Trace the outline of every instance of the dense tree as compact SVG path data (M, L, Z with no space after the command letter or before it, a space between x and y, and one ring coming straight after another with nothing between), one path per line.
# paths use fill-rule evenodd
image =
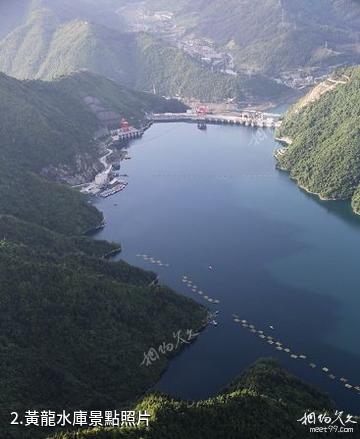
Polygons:
M332 78L319 86L289 111L278 134L283 137L288 137L292 139L292 143L286 150L285 154L278 156L278 161L281 168L289 171L291 176L302 186L326 199L351 199L354 195L353 204L354 210L359 211L360 158L360 68L356 67L351 69L341 70ZM314 102L313 98L317 93L318 97Z

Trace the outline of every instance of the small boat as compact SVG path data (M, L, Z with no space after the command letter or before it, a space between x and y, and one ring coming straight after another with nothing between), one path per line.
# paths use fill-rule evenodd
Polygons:
M274 330L274 327L271 325L268 327L272 330Z
M209 264L208 269L211 271L213 271L213 267L210 265Z
M214 326L217 326L218 324L219 323L215 320L211 320L210 323L211 324Z

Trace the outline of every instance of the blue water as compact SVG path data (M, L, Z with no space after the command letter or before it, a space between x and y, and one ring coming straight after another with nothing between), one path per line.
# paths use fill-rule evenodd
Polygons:
M300 190L285 174L275 169L273 151L277 146L270 131L243 127L209 126L207 131L199 131L195 124L156 124L139 140L130 145L129 152L132 159L122 162L122 173L129 174L129 184L126 190L110 198L95 202L105 215L107 227L96 237L121 242L123 249L122 258L130 263L158 272L161 280L180 293L220 311L219 326L208 328L191 347L173 360L157 386L160 390L188 399L204 398L217 392L259 357L276 357L289 370L330 394L342 408L360 413L360 395L345 388L338 380L332 382L319 368L314 370L307 365L311 360L321 367L327 366L335 376L347 378L355 386L360 384L360 345L358 340L360 299L357 274L360 243L360 219L353 215L347 203L322 202ZM307 355L308 360L292 359L233 322L231 314L235 313L289 346L292 350ZM211 305L189 290L181 281L182 274L190 275L196 284L210 296L221 300L219 305ZM139 253L145 253L170 264L168 268L151 265L135 256Z

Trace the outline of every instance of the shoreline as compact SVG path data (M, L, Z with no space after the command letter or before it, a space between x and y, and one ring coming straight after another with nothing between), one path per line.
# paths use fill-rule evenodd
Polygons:
M181 353L190 347L197 342L198 337L202 335L202 334L210 325L210 321L211 313L209 309L200 304L198 305L203 306L206 311L206 315L199 328L196 328L195 331L199 332L199 335L187 344L182 344L180 348L176 352L172 353L167 357L167 363L163 370L160 374L156 382L140 395L136 399L142 398L153 392L160 392L156 388L157 384L159 383L161 379L168 370L172 361L182 354ZM177 293L175 290L175 294L181 294ZM197 303L199 302L194 301ZM182 296L185 297L187 296Z
M157 385L170 366L172 361L188 348L196 342L198 337L197 337L189 342L189 344L184 344L175 352L166 357L166 364L163 369L149 386L141 394L133 396L132 400L138 400L155 391ZM192 300L204 309L204 317L199 324L199 325L195 330L200 335L207 329L210 323L211 311L210 309L193 299ZM105 169L100 174L104 173L111 165L111 158L118 148L110 144L106 144L106 154L101 156L99 160ZM88 230L85 234L95 239L98 232L104 229L106 225L105 218L99 225L93 228ZM122 248L120 246L102 256L103 259L109 259L122 254ZM125 154L121 153L128 144L124 144L119 150L119 161L121 162L125 160ZM149 122L142 127L143 132L147 131L153 124ZM151 283L149 286L150 288L158 284L158 276L156 272L157 277ZM188 297L174 289L173 294L178 294L185 298ZM134 266L141 269L143 269L137 265ZM96 181L95 180L89 184L91 185Z
M287 149L285 148L280 148L274 151L274 156L277 162L276 165L277 169L288 174L289 179L293 181L297 186L300 189L308 194L315 196L321 201L326 202L348 201L351 207L352 212L356 215L360 216L360 211L356 211L353 207L351 201L353 197L347 198L342 198L328 197L324 195L320 192L315 192L311 190L303 184L301 184L297 178L291 176L289 170L280 166L278 155L282 156L285 152L284 150L281 154L281 150ZM291 145L293 141L291 138L285 137L275 137L274 139L279 142L287 145Z
M167 373L172 364L171 362L176 360L176 357L181 355L185 350L188 346L184 344L183 349L180 349L175 353L167 358L167 361L163 369L154 381L154 382L149 384L149 387L144 390L144 396L155 391L159 389L159 385L163 386L163 381L161 381L162 377ZM297 182L298 187L314 195L321 196L321 194L317 194L313 193L305 187L304 188ZM206 329L207 325L205 324L201 329L202 335ZM195 339L194 342L199 341L200 343L200 350L202 345L202 341ZM194 344L194 349L199 349L199 347ZM293 179L295 182L297 180ZM207 334L209 333L205 333L205 335Z
M277 169L287 174L288 174L289 179L293 181L296 185L298 188L311 195L313 195L317 197L322 201L329 202L334 201L332 202L343 201L347 201L351 202L351 198L331 198L327 197L320 193L311 191L311 190L299 182L296 178L290 175L290 171L286 169L281 167L277 164ZM360 215L360 211L358 214L355 210L352 209L354 213Z
M282 143L286 145L292 145L293 143L293 139L289 138L291 137L274 137L275 141L280 142L278 143Z

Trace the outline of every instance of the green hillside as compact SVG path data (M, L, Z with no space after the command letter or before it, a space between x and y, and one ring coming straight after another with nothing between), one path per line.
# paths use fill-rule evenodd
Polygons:
M146 94L129 91L108 80L84 72L50 83L35 81L24 82L0 75L0 150L1 154L0 173L0 334L0 438L18 439L39 437L39 432L10 427L10 412L23 412L31 407L40 409L69 407L74 409L113 406L137 397L156 381L167 366L169 358L164 355L152 368L140 367L144 354L153 346L158 346L176 331L201 328L207 311L194 302L177 295L165 287L153 284L157 275L130 266L124 262L110 262L105 256L119 248L119 244L96 241L84 236L84 232L99 225L103 218L101 213L76 191L41 176L44 167L66 165L70 172L80 172L75 165L83 155L89 167L99 155L93 137L100 123L84 99L90 94L106 108L125 116L140 125L147 111L185 109L181 104Z
M131 267L123 262L109 262L96 255L102 249L108 251L114 246L104 243L95 244L89 239L76 237L72 245L68 238L11 218L0 218L0 234L5 237L0 244L1 285L0 300L0 322L1 329L0 352L1 371L0 384L0 436L10 438L34 438L34 433L29 429L25 432L9 425L10 412L15 411L22 413L29 409L85 409L115 406L139 395L156 381L167 365L168 359L164 354L152 367L140 367L144 354L153 346L158 346L172 334L180 329L200 328L206 312L193 302L175 294L163 286L150 286L156 275ZM37 234L35 245L28 236L35 230Z
M296 421L302 418L309 407L320 413L326 410L330 413L334 413L333 403L326 397L303 382L284 371L274 360L260 360L232 383L221 393L207 400L191 404L187 401L175 400L167 396L158 394L146 396L137 406L136 410L146 410L153 417L149 428L128 428L104 430L98 429L81 432L55 435L53 439L177 439L226 439L250 438L255 439L304 439L319 436L309 432L309 428ZM354 437L359 437L359 431L353 433Z
M62 77L53 82L31 81L22 81L0 74L0 150L2 159L0 163L0 214L12 215L62 233L81 233L99 224L102 218L100 213L83 199L78 192L44 179L42 175L48 175L58 180L90 181L102 167L97 161L100 152L94 138L97 129L107 127L85 100L88 98L97 99L97 106L108 112L113 113L117 121L123 116L136 126L140 126L144 121L146 113L153 111L184 111L185 107L177 101L167 100L148 94L131 91L111 81L89 73L80 73L67 77Z
M77 192L40 177L43 173L59 180L90 181L99 170L100 164L96 161L100 153L93 137L98 128L105 127L84 99L88 97L96 98L104 109L113 112L118 120L123 116L137 126L141 125L147 112L156 111L184 111L184 106L175 101L165 100L149 94L130 91L110 81L88 73L82 73L67 77L63 77L54 82L28 81L24 83L0 73L0 149L2 159L0 165L0 198L1 214L12 215L63 233L81 233L101 222L101 214L83 200Z
M354 210L359 213L360 171L360 133L359 129L360 107L360 67L340 71L331 79L317 88L330 87L330 90L320 96L314 102L306 98L288 112L278 135L291 138L293 142L286 150L284 154L278 156L279 167L290 172L290 176L296 180L298 184L326 199L352 199Z
M36 78L41 79L50 79L82 70L87 70L111 79L132 88L153 92L154 85L159 94L170 96L179 95L190 98L200 98L206 100L222 100L228 98L262 100L277 98L288 91L286 87L276 84L273 80L260 76L240 75L236 77L220 73L214 73L210 67L202 64L179 49L152 36L135 33L123 33L118 30L85 19L86 13L79 11L76 19L65 19L63 14L59 13L58 9L46 3L46 7L34 7L26 22L17 27L0 42L0 71L20 79Z
M33 81L29 82L18 81L0 73L0 147L8 162L24 166L37 172L41 171L47 164L69 166L71 171L87 173L95 170L89 169L98 153L93 139L97 129L103 126L102 122L85 102L85 97L96 98L104 109L124 117L138 127L144 121L146 113L153 111L184 111L185 107L175 101L161 99L153 95L131 91L105 79L89 73L82 73L67 77L62 77L54 82ZM78 169L74 169L74 162L79 156Z
M148 90L154 85L160 94L178 95L197 98L201 100L219 101L228 98L235 98L239 101L244 100L264 100L272 98L277 98L286 92L286 88L277 84L273 81L259 75L255 76L240 75L236 77L217 72L213 72L181 51L171 46L166 45L150 36L145 34L139 34L136 41L136 53L137 59L136 63L139 67L136 87L140 88L143 83Z

